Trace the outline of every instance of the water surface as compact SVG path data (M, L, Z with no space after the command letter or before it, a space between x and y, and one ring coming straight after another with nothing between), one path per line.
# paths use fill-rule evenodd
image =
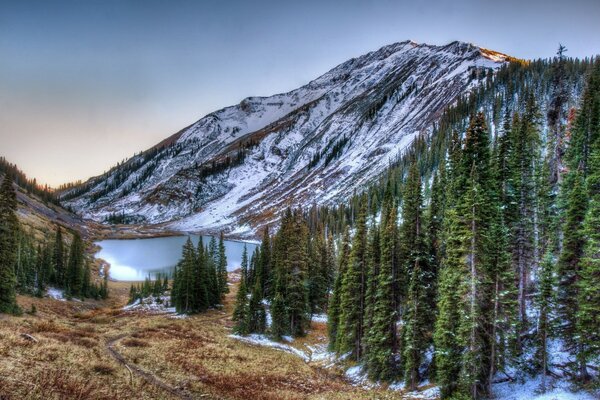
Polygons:
M110 264L110 278L121 281L136 281L143 280L150 275L152 277L159 273L164 274L171 274L176 264L181 258L182 248L186 241L188 236L173 236L171 237L164 237L137 239L102 240L95 243L102 248L95 256L102 259ZM230 271L237 269L240 265L244 245L247 246L249 257L256 248L255 244L232 241L225 241L226 254L228 264L226 268ZM190 235L194 245L198 244L200 235ZM202 236L205 247L209 243L211 236Z

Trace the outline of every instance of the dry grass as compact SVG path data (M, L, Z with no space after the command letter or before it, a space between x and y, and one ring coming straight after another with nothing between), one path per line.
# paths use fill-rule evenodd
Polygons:
M173 395L132 373L110 356L106 345L110 339L124 335L112 345L130 364L143 370L170 387L183 389L193 398L276 400L319 399L401 399L401 394L382 391L368 391L351 385L344 381L336 371L309 365L297 356L273 349L249 345L229 337L231 325L230 316L235 290L228 296L225 308L185 319L171 319L163 315L146 315L122 312L121 308L127 297L129 284L111 282L112 298L107 303L89 302L64 302L48 299L18 298L22 306L36 305L39 313L34 316L14 317L0 316L0 399L171 399ZM326 335L324 324L315 324L309 335L293 343L299 348L323 341ZM21 333L32 334L39 342L32 342L20 337Z

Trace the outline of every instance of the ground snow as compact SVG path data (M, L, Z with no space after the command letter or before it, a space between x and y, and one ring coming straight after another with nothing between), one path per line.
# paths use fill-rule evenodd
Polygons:
M312 316L312 322L319 323L327 323L328 319L327 315L325 314L316 314Z
M547 379L547 384L548 388L545 394L540 393L541 382L541 378L537 377L529 380L522 384L508 382L494 385L493 391L496 398L506 400L592 400L600 398L600 393L592 394L583 391L573 392L570 390L570 386L568 382L561 380Z
M48 287L47 292L47 297L58 300L65 301L66 301L66 296L65 298L64 290L56 288L50 287Z
M285 351L285 352L293 354L301 358L306 362L310 361L310 357L304 352L289 345L274 341L265 335L259 334L252 334L245 336L237 335L233 334L228 336L240 341L254 345L273 348L279 350Z
M167 307L170 303L170 295L163 295L158 297L150 296L142 299L138 299L133 303L123 307L123 311L134 312L140 312L150 314L169 314L171 318L183 319L188 317L186 314L177 314L175 307Z

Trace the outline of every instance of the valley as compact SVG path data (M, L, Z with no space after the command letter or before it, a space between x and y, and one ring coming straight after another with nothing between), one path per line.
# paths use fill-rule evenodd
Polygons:
M500 398L510 400L595 399L600 391L600 59L568 58L562 45L554 58L527 61L460 41L438 46L403 40L349 60L295 90L266 97L247 97L238 104L216 111L97 176L53 189L39 185L3 158L0 168L0 399L373 399L474 400Z
M69 302L51 299L19 298L19 303L25 310L36 304L37 315L20 317L0 316L0 356L0 399L131 399L317 399L371 399L375 396L384 399L411 399L400 394L376 389L365 389L351 384L339 370L326 368L318 362L310 363L297 355L266 347L251 345L229 337L232 325L231 316L235 291L226 296L224 308L182 319L174 318L174 314L123 310L128 295L129 283L111 282L109 287L111 295L109 302ZM304 352L308 346L322 345L326 335L324 322L314 323L310 335L292 345ZM30 335L35 339L28 339L24 334Z

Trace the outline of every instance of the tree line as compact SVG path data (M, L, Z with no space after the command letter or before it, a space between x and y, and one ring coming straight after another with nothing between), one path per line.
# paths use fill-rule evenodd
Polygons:
M326 312L329 293L333 284L335 268L335 254L333 237L320 225L310 228L308 214L299 209L287 209L282 219L280 228L275 235L270 235L268 227L264 230L261 244L248 259L247 249L243 252L240 280L233 317L236 324L234 329L238 334L259 333L268 333L278 340L284 335L303 336L309 328L312 315ZM266 323L269 314L270 324Z
M5 175L0 190L0 312L17 314L21 311L16 302L16 293L43 296L49 286L63 289L67 298L104 298L108 297L107 277L99 284L95 283L91 276L90 258L85 255L84 243L78 232L74 231L70 243L65 240L62 228L57 226L55 237L47 237L41 240L32 233L26 231L19 222L17 215L17 203L15 189L10 175Z
M542 390L546 389L546 376L557 370L581 385L597 385L590 371L600 358L600 248L599 244L600 110L600 64L598 60L589 76L577 112L569 113L560 104L552 103L547 111L562 123L549 126L549 135L542 135L542 116L533 92L523 93L523 113L505 111L503 130L492 134L483 112L473 115L464 135L454 130L446 154L433 177L427 207L423 197L423 179L414 157L402 186L401 223L397 224L398 207L390 184L384 196L380 223L367 223L367 196L362 196L352 239L344 235L335 287L329 309L330 346L335 352L363 364L372 379L390 381L403 379L410 390L427 377L440 385L442 398L490 398L491 386L499 374L517 380L529 373L542 375ZM553 359L549 344L555 340L570 357L566 363ZM556 73L562 74L558 63Z
M223 296L229 292L227 276L227 261L223 234L221 232L218 243L214 235L205 247L201 236L197 248L189 237L183 247L182 252L182 257L174 269L171 296L171 303L176 309L178 313L198 313L221 304Z

